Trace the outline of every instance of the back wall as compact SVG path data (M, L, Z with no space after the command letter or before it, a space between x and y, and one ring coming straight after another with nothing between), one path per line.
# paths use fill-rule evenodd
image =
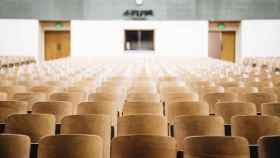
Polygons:
M80 21L74 20L71 24L72 54L74 56L85 56L108 55L123 55L124 51L124 30L129 29L150 29L154 30L155 34L154 36L155 40L155 51L156 55L179 55L197 57L208 57L208 21L140 21Z

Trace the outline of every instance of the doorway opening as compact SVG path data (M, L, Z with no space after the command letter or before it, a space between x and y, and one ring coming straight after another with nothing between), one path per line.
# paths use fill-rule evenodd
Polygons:
M124 50L127 51L154 51L154 30L125 30L125 35Z
M208 47L208 55L209 57L217 59L235 63L239 58L239 35L240 23L239 21L235 21L227 22L220 21L218 22L209 22Z
M45 60L52 60L69 57L71 54L71 38L70 21L41 21L40 24L41 24L42 40L42 58Z

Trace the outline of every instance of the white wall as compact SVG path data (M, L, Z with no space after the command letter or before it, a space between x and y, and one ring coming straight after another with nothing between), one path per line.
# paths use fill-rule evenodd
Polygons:
M208 21L132 21L84 21L74 20L71 25L72 29L71 37L72 51L72 56L86 56L109 55L123 55L124 31L126 29L155 29L155 45L156 55L174 55L198 57L208 57ZM0 19L0 55L10 55L33 56L38 57L40 54L40 37L38 20ZM241 53L242 57L255 56L280 56L280 20L243 20L241 26Z
M242 20L241 31L241 48L242 56L244 57L257 56L261 57L274 56L280 56L280 20L244 20L243 22Z
M6 19L0 19L0 55L21 56L33 56L37 57L38 55L39 45L38 40L39 42L39 25L37 20L26 20Z
M177 55L184 56L203 57L207 57L208 53L208 21L164 21L166 22L160 21L111 21L80 21L74 20L71 24L71 42L72 46L71 50L73 56L86 56L109 55L124 55L124 29L151 29L155 30L155 47L156 55Z

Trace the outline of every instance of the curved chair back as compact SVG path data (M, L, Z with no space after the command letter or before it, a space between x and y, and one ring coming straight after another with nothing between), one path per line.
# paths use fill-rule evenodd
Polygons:
M38 158L64 158L62 157L69 158L103 158L103 145L102 138L98 136L92 135L60 135L56 136L49 136L44 138L39 141L38 156Z
M61 134L87 134L96 135L100 136L103 140L104 158L109 158L110 156L110 152L111 132L111 117L106 115L71 115L73 116L68 116L63 119L61 123L62 123L61 130Z
M275 135L280 134L280 118L279 118L275 116L233 116L231 120L232 125L231 128L231 132L233 136L241 136L247 138L249 143L252 144L257 144L257 141L260 137L270 135Z
M239 137L214 136L197 136L193 137L185 138L184 143L184 156L188 158L250 158L250 153L247 140L245 138Z
M165 96L165 100L164 101L165 103L180 102L195 101L199 101L199 97L198 94L194 93L173 93L171 94L167 94L169 95Z
M12 115L8 117L7 124L5 128L5 133L17 134L21 134L28 135L31 139L32 142L38 142L40 138L44 137L45 136L54 135L55 133L55 118L53 115L43 114L15 114L17 115Z
M0 122L3 123L5 122L8 117L9 116L15 114L26 114L28 110L27 104L25 102L19 101L0 101Z
M215 115L220 116L221 116L224 118L225 124L231 124L231 119L233 116L240 115L256 115L257 113L255 104L246 102L219 102L221 103L216 103L215 108Z
M8 94L8 99L11 99L12 98L14 94L19 93L25 93L27 90L25 86L15 85L11 86L13 85L9 86L1 86L0 88L0 92L3 92Z
M83 102L78 105L78 109L77 113L80 114L100 114L113 116L114 112L113 107L114 107L114 103L112 102L107 101L104 101L100 102Z
M62 119L66 116L74 114L73 113L73 107L72 103L63 101L50 101L46 102L38 102L34 104L32 111L34 113L46 114L50 114L54 115L56 119L56 123L60 123Z
M264 103L276 102L277 100L277 96L275 94L271 93L248 93L246 94L240 95L239 98L240 101L249 102L251 102L255 104L257 109L257 112L261 112L261 105Z
M176 142L173 138L165 136L161 136L141 135L133 135L129 136L121 136L117 137L112 140L112 151L111 158L140 158L138 157L145 158L175 158L176 156Z
M228 101L226 102L235 101L237 100L237 95L233 93L209 93L205 95L204 94L203 100L207 102L209 105L210 113L215 113L215 104L219 102L223 102Z
M73 113L76 113L77 109L77 106L79 103L87 100L87 96L83 93L69 92L70 93L64 92L62 93L54 93L51 95L50 96L50 100L53 101L64 101L71 102L73 105Z
M266 103L262 104L262 109L261 111L262 115L269 115L276 116L280 117L280 102L275 102L271 103Z
M186 137L195 136L224 136L225 134L224 125L224 121L222 117L216 116L180 116L176 118L175 123L175 137L177 144L178 151L179 150L183 150L184 144L184 140Z
M137 102L141 101L152 102L160 102L160 96L156 93L131 93L133 94L128 94L127 98L126 99L127 102Z
M263 136L265 137L261 137L258 141L258 148L259 158L279 158L280 154L279 145L280 147L280 136Z
M28 111L32 111L32 109L33 105L37 102L44 101L46 101L46 96L44 94L38 93L17 93L11 98L14 100L19 101L23 101L27 103L28 105Z
M146 114L155 114L162 115L163 111L163 106L158 102L148 102L141 101L137 102L126 102L123 107L123 115L129 115Z
M126 115L128 116L119 117L118 119L117 130L117 134L118 136L135 135L139 134L139 135L143 134L152 135L156 135L167 136L168 134L168 126L166 118L162 116L156 115Z
M188 101L190 102L179 102L167 103L166 105L167 113L168 123L173 124L174 124L175 118L181 115L191 115L189 116L196 115L209 115L209 107L207 103L203 102L194 102Z
M23 135L5 134L0 134L0 157L3 158L29 158L30 154L30 138L27 136Z

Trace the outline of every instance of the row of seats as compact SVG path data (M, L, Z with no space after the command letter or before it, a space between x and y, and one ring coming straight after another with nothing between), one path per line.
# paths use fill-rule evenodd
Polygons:
M187 92L169 93L161 94L164 96L160 97L158 94L148 93L130 93L125 99L125 94L109 94L112 96L108 96L108 94L102 93L93 93L88 96L83 92L78 90L76 91L69 92L70 90L67 92L62 92L52 93L47 96L44 88L48 89L48 87L37 87L33 87L32 92L18 92L24 89L18 86L14 86L12 87L0 87L0 96L1 100L8 100L25 101L27 104L27 111L32 111L34 106L36 102L56 101L67 101L73 103L73 106L77 106L80 102L93 101L111 102L115 98L117 98L119 103L119 108L123 108L125 102L132 104L131 102L138 102L140 101L160 103L161 102L165 103L167 109L171 105L180 102L188 101L199 102L206 102L209 106L209 112L212 114L216 113L218 109L217 108L221 106L220 104L216 106L216 102L248 102L253 103L256 107L257 112L268 112L267 108L277 107L273 104L265 104L267 103L278 102L277 96L273 93L257 93L259 92L253 93L239 94L239 97L234 93L220 92L206 93L202 99L199 99L196 93ZM75 113L77 107L72 107ZM15 94L14 90L17 91Z
M59 158L63 157L72 158L103 158L103 144L101 136L80 134L78 135L69 135L49 136L45 137L39 141L38 154L38 158ZM112 148L111 155L112 158L129 158L133 157L138 158L142 157L149 158L174 158L178 155L176 149L176 141L172 138L165 136L139 135L131 135L129 136L122 136L114 138L111 144ZM250 158L250 154L247 140L241 137L208 136L196 136L184 139L184 157L189 158L207 158L220 157L243 158ZM29 158L30 152L30 140L27 136L21 135L0 135L0 152L2 157L9 158ZM276 147L280 145L279 142L280 136L270 136L268 137L263 137L258 141L259 147L259 154L261 158L275 158L279 157L279 152Z
M279 58L280 57L248 57L243 59L243 64L246 65L251 65L255 67L259 66L262 67L268 67L275 71L278 71L278 73L280 69Z
M26 56L0 56L0 67L3 68L7 68L11 67L18 66L26 64L34 63L36 62L34 57Z
M116 129L116 136L121 136L139 134L148 134L166 136L170 135L175 137L177 142L178 150L182 150L182 142L186 137L193 136L207 135L222 136L227 135L222 117L216 116L187 116L185 115L177 117L170 133L166 117L157 115L144 114L146 115L131 115L120 117L117 122ZM12 115L8 118L7 123L4 127L5 133L24 134L29 136L34 143L38 142L43 137L49 135L55 135L56 129L55 117L53 115L45 114L15 114L17 115ZM278 117L274 116L259 116L239 115L232 117L231 121L232 121L230 128L232 136L241 136L247 138L249 144L254 145L260 137L268 135L275 135L280 134L280 121ZM114 133L111 133L111 118L107 115L95 115L73 115L67 116L62 120L60 129L58 130L60 134L79 133L96 134L101 136L109 142Z

